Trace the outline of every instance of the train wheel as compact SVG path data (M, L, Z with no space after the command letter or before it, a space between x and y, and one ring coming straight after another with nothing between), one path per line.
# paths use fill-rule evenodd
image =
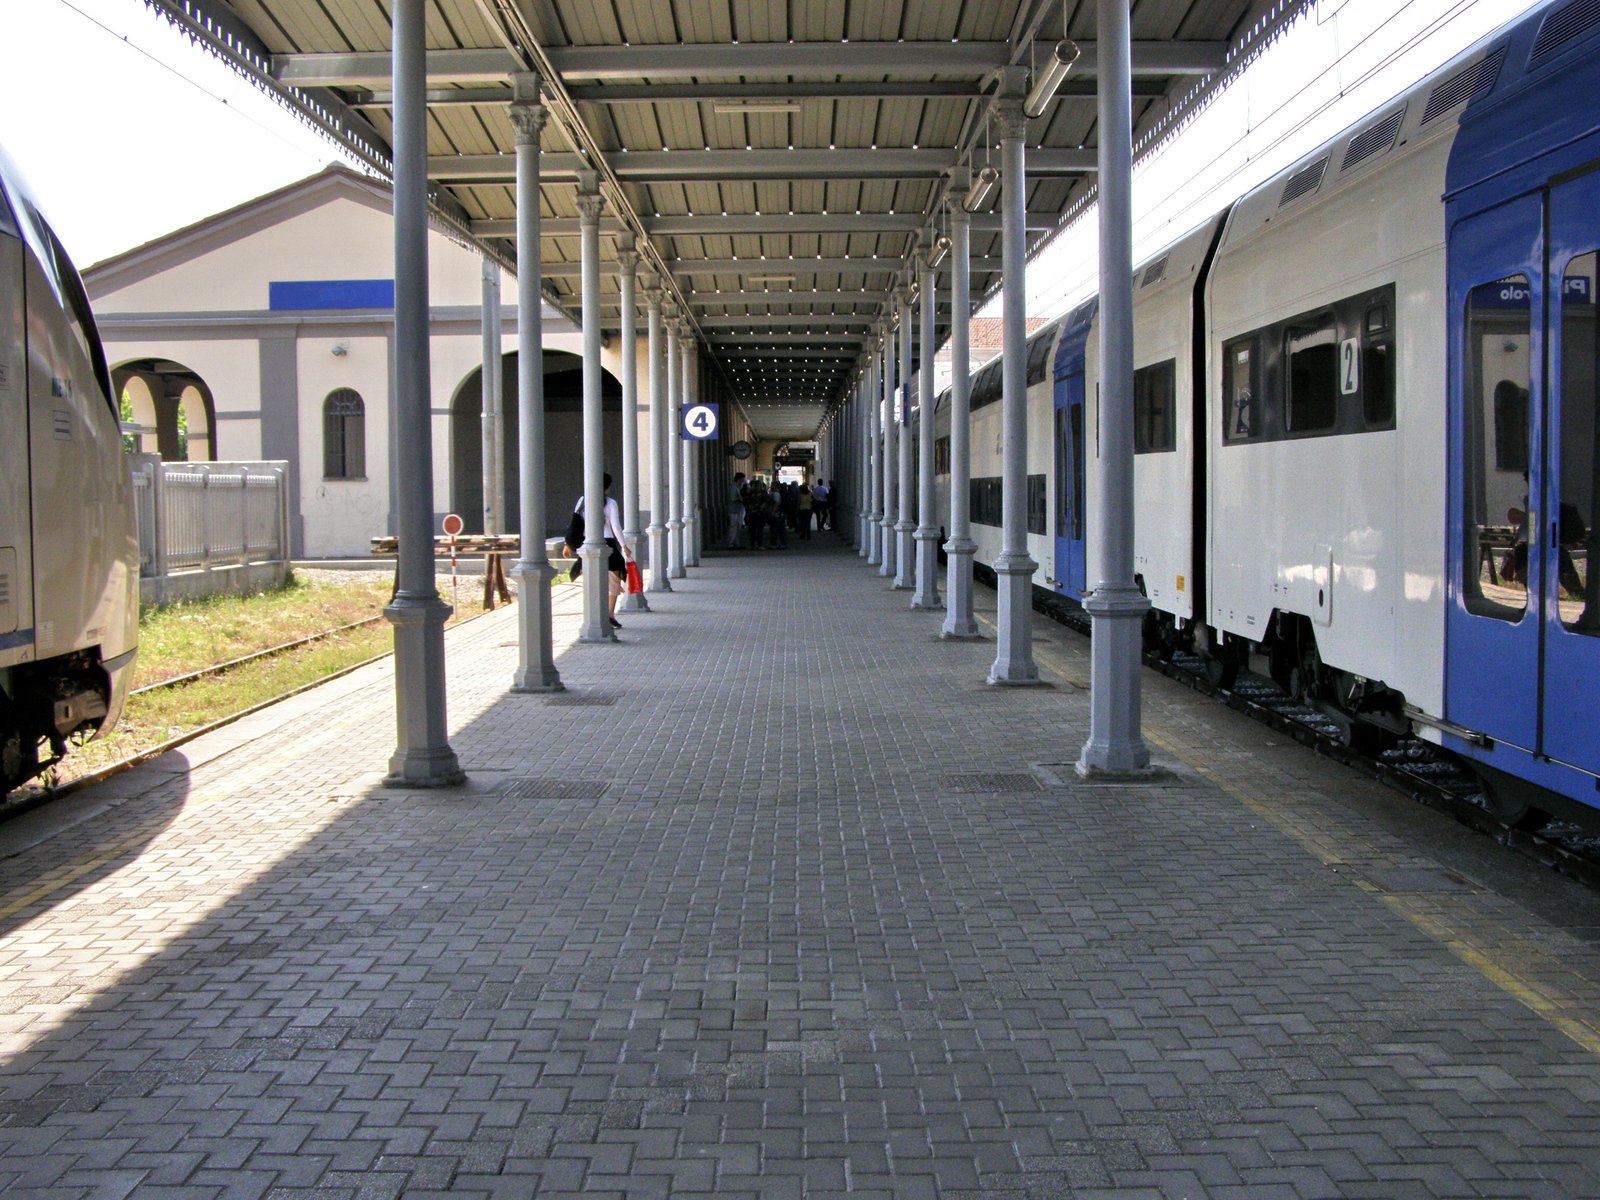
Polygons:
M1477 771L1489 810L1495 817L1509 828L1525 832L1538 832L1552 821L1551 814L1534 803L1524 787L1512 777Z
M37 769L37 757L35 744L16 729L7 727L0 735L0 794L7 793L33 776Z
M1234 654L1227 647L1213 646L1204 655L1202 660L1205 677L1212 686L1224 689L1232 688L1237 679L1239 664Z
M1298 659L1290 675L1290 693L1305 703L1311 703L1326 697L1325 672L1313 634L1307 629L1301 636Z

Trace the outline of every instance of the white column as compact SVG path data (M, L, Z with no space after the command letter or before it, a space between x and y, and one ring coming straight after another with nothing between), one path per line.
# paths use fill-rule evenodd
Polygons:
M881 565L883 544L881 525L883 513L884 425L884 397L890 385L888 376L892 377L892 364L890 356L890 329L886 320L879 324L880 343L874 353L874 369L868 403L869 421L868 425L869 493L870 508L867 525L867 563L872 566Z
M918 526L915 532L916 590L910 606L915 609L939 609L943 604L938 589L938 567L937 556L940 533L935 505L934 477L935 427L935 322L937 298L936 275L932 260L933 248L931 236L925 244L919 264L920 274L919 294L920 334L918 417Z
M639 476L636 289L637 271L640 255L635 247L633 233L627 232L620 236L618 255L621 315L621 329L619 346L622 374L622 480L623 484L622 515L624 540L638 558L640 549ZM649 607L644 593L624 592L618 607L629 611L646 611Z
M599 219L604 205L596 172L580 171L577 201L580 220L580 247L582 346L582 404L585 541L579 552L582 563L583 619L578 639L582 642L596 643L617 641L608 613L609 590L608 549L605 543L604 502L604 436L602 398Z
M1131 221L1131 177L1130 20L1127 5L1119 0L1098 0L1099 175L1100 366L1099 449L1100 578L1083 604L1092 619L1090 732L1076 768L1081 776L1126 776L1146 773L1150 759L1141 731L1140 631L1149 604L1134 582L1133 440L1132 403L1133 347Z
M482 384L481 388L482 502L482 528L485 533L504 532L502 437L502 407L500 267L486 254L482 260Z
M556 573L546 554L545 410L544 406L540 237L540 137L548 115L540 100L538 75L526 73L513 76L513 101L508 111L515 130L518 330L519 495L520 554L511 572L518 594L518 664L511 687L514 692L548 692L565 688L554 662L551 584Z
M648 327L650 478L651 493L650 524L647 531L649 544L649 575L647 586L648 592L671 592L672 588L667 576L667 553L668 473L666 443L667 414L666 377L664 370L666 353L662 311L663 291L659 286L646 289Z
M691 439L680 436L683 460L684 504L683 518L684 566L699 567L699 529L698 462L697 443ZM685 321L680 343L682 379L680 394L682 409L690 408L698 401L695 368L698 349L691 327ZM681 435L682 421L681 414L674 430Z
M896 377L904 363L897 364L898 333L895 326L890 325L884 351L885 369L883 396L881 466L880 470L882 510L879 526L880 558L879 576L893 580L895 570L895 537L894 528L897 518L898 487L897 480L899 419L897 414L896 389L905 383L904 376Z
M1025 207L1024 139L1027 122L1019 99L1007 98L995 101L995 115L1001 138L1002 174L1003 371L1002 386L1002 552L993 566L997 577L998 611L997 653L988 678L990 684L1037 684L1040 678L1031 651L1032 578L1037 566L1027 552L1027 481Z
M683 520L684 498L682 466L683 462L680 443L682 393L681 389L680 346L682 327L674 311L668 323L666 362L668 401L665 442L669 469L668 572L670 579L681 579L687 576L683 551Z
M951 343L952 375L950 426L951 446L949 538L945 545L947 556L947 610L940 637L953 640L973 640L980 636L973 609L972 570L976 544L971 536L970 517L970 221L963 205L969 190L964 172L949 190L948 207L951 223Z
M397 745L389 763L388 786L436 787L460 784L466 777L448 740L443 625L452 610L436 594L432 498L433 491L429 303L428 290L424 0L396 0L393 11L395 324L396 369L393 430L399 494L397 530L399 549L396 594L384 613L394 627Z
M910 421L913 402L912 381L914 368L913 337L912 289L908 286L900 291L899 305L900 391L899 418L896 425L897 447L897 490L895 532L895 566L894 587L898 590L911 590L914 585L915 565L913 536L916 526L913 517L913 442Z

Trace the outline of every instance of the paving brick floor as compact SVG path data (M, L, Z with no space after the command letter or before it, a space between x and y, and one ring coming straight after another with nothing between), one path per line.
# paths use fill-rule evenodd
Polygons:
M464 789L416 794L381 786L393 739L392 670L366 668L0 830L0 1193L23 1197L892 1197L1347 1198L1600 1196L1600 906L1595 896L1163 679L1144 676L1147 723L1161 773L1139 784L1083 784L1071 771L1087 726L1086 644L1059 625L1037 625L1047 688L986 688L994 645L939 642L940 615L920 613L829 534L784 553L715 555L626 623L618 645L568 645L557 659L569 691L552 697L507 694L516 658L514 613L491 614L449 635L452 742L471 778ZM576 597L561 593L558 641L576 634Z

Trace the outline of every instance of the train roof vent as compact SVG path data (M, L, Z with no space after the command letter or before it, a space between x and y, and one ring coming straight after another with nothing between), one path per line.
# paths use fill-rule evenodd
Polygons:
M1169 259L1169 255L1164 254L1148 266L1143 275L1141 286L1147 287L1161 280L1165 277Z
M1425 107L1421 123L1425 126L1445 113L1488 91L1494 86L1506 53L1506 47L1504 42L1476 63L1466 66L1438 84L1431 93Z
M1600 0L1572 0L1547 14L1540 27L1529 61L1530 66L1536 65L1546 58L1557 53L1600 24Z
M1315 192L1320 186L1329 161L1326 156L1295 173L1285 185L1279 204L1279 209L1305 195Z
M1406 113L1403 107L1379 123L1353 137L1347 148L1340 170L1347 171L1369 158L1387 151L1392 145Z

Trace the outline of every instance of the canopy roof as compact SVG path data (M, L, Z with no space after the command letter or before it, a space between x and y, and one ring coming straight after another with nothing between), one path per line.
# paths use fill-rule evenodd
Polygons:
M791 440L812 436L829 406L844 398L897 288L911 284L919 236L941 232L951 169L999 163L998 142L987 116L997 87L1026 87L1064 33L1081 45L1079 63L1027 133L1027 225L1033 245L1050 235L1091 194L1096 156L1095 2L1088 0L428 0L429 171L438 208L468 238L509 264L514 261L514 138L507 108L515 72L540 72L551 117L543 135L541 256L548 298L575 312L579 279L577 170L598 170L607 202L602 228L602 310L609 326L618 322L617 235L634 232L646 269L662 277L759 436ZM389 8L384 0L145 0L387 176L392 129ZM1138 0L1132 11L1135 137L1143 148L1155 145L1310 4L1310 0ZM999 286L999 213L980 212L972 218L973 299ZM949 327L948 299L939 308L938 340Z

